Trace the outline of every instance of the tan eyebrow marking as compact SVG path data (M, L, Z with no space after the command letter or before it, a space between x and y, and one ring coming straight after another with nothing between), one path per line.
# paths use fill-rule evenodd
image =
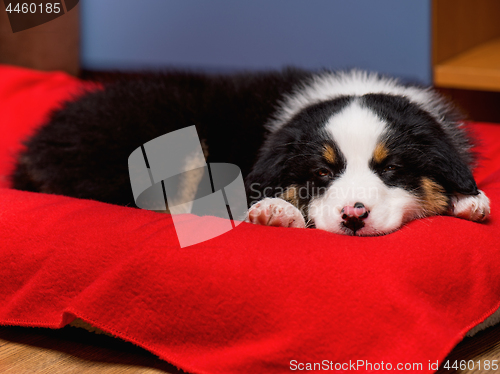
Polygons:
M383 143L378 143L374 151L373 158L376 163L381 163L388 155L388 151L386 147Z
M325 144L323 148L323 156L325 160L332 164L334 164L336 159L336 157L334 149L329 145Z

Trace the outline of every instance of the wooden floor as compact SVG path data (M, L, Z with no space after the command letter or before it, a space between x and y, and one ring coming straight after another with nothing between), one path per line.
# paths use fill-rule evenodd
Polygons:
M0 327L0 374L60 374L126 374L130 373L139 374L179 374L184 373L148 352L132 344L104 335L95 334L79 328L67 327L59 330L13 327Z
M95 334L79 328L69 327L59 330L12 327L0 327L0 374L37 374L41 373L52 374L125 374L129 373L144 374L179 374L184 373L144 350L129 343L104 335ZM495 359L500 366L500 325L481 332L472 338L467 338L456 347L445 360L450 360L450 366L455 362L474 360L475 368L471 370L448 370L441 367L437 373L458 373L462 374L483 373L492 374L496 370L478 370L478 360L483 366L487 359L491 362Z
M459 344L455 348L441 364L441 368L436 372L440 374L448 373L471 374L496 373L500 372L500 325L496 325L480 332L470 338L466 338ZM470 364L470 369L458 370L448 370L442 366L448 359L451 367L455 361L460 365L460 361L464 361L464 365ZM495 359L499 369L494 370L490 367L489 369L485 368L485 363L487 367L492 364ZM479 362L482 366L479 370Z

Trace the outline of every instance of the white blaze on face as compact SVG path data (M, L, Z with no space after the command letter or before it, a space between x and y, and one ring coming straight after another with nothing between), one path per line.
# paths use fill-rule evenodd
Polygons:
M347 233L342 225L341 209L346 206L353 206L357 202L363 203L369 212L369 216L364 220L365 226L356 232L356 235L374 235L387 233L396 230L406 221L414 217L419 209L416 196L401 188L386 186L375 172L370 169L370 163L373 157L375 149L382 136L387 130L386 124L370 110L361 106L358 102L354 101L351 105L331 117L326 126L326 130L332 137L345 159L346 167L343 173L332 183L323 196L313 199L309 206L309 217L314 221L316 228L337 233Z

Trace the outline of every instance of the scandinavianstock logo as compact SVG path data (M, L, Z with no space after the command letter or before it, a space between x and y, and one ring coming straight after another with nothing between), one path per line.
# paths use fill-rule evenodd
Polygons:
M131 153L128 162L131 186L137 207L148 210L171 213L178 239L181 247L187 247L214 238L231 230L241 223L238 219L244 216L247 208L244 184L240 169L236 165L224 163L206 163L202 147L195 126L190 126L158 137L144 144ZM185 217L181 216L184 212L200 216L209 215L223 218L216 227L209 230L185 224Z
M73 0L53 1L55 0L19 1L3 0L5 7L13 33L23 31L43 24L62 16L74 8L79 2L79 0Z

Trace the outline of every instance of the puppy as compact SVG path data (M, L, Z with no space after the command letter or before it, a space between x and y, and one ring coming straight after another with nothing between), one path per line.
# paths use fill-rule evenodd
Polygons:
M123 79L66 104L26 143L26 149L20 156L12 180L14 188L98 200L115 204L134 206L127 166L128 155L145 142L169 132L194 125L201 139L207 162L225 162L239 165L245 180L249 209L246 220L256 224L289 227L313 227L335 233L362 236L388 234L411 220L432 215L447 214L475 221L483 221L489 215L489 200L477 187L471 172L475 162L471 141L460 117L446 101L430 89L404 85L396 80L357 70L345 72L310 72L297 69L286 69L279 72L249 73L230 75L210 75L174 72L146 75L132 79Z

